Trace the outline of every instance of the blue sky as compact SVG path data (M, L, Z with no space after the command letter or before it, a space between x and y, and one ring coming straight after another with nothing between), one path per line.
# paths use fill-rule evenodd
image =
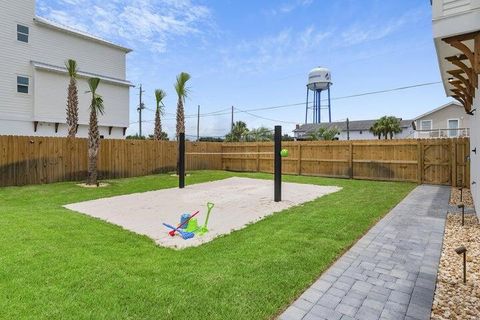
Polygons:
M178 73L185 71L191 74L191 94L186 103L186 115L196 114L198 104L203 114L223 110L220 115L201 117L200 135L222 136L229 130L230 120L228 110L232 105L241 110L300 103L305 101L305 88L308 71L318 65L330 68L333 82L332 98L423 83L441 81L431 31L431 6L428 0L371 0L367 1L343 0L281 0L277 1L231 0L37 0L37 14L133 48L127 59L127 78L134 84L144 84L146 108L154 109L154 88L163 88L167 93L164 126L170 137L174 133L176 100L173 84ZM448 102L441 84L413 89L332 101L332 120L355 120L376 118L385 115L394 115L405 119L412 118ZM287 132L304 121L304 106L235 114L235 120L244 120L250 128L282 124ZM128 133L138 132L138 112L138 88L131 91L131 126ZM144 134L153 132L153 112L145 110ZM187 117L186 134L196 134L196 119Z

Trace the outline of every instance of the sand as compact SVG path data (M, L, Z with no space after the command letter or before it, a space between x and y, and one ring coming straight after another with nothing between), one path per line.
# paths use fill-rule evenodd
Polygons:
M282 184L282 202L273 202L273 181L267 180L233 177L228 179L192 185L188 186L184 189L175 188L113 197L66 205L68 209L94 217L122 227L135 233L148 236L161 246L179 249L203 244L217 237L243 228L247 225L260 220L266 216L340 190L341 188L333 186L319 186L307 184L287 183ZM169 237L167 228L162 225L163 221L173 225L179 224L181 213L192 213L201 210L197 216L199 224L203 224L206 216L206 202L213 202L215 206L211 213L208 227L209 232L203 235L195 235L193 239L184 240L179 236Z

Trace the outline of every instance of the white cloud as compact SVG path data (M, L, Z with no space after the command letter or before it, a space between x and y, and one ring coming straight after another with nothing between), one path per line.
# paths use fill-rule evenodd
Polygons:
M285 29L273 35L254 40L244 40L232 48L224 49L221 52L225 66L238 72L258 73L264 70L272 70L280 68L292 63L301 62L304 58L306 54L319 47L320 44L331 36L332 32L322 32L318 30L313 26L309 26L303 30L295 32L290 29Z
M39 0L39 7L40 15L66 25L109 39L123 42L134 47L139 44L147 47L156 52L163 52L167 50L169 42L175 37L202 33L202 28L209 23L211 16L209 8L196 4L191 0L115 0L107 1L85 0L57 0L55 8L48 6L44 0Z
M285 2L267 12L271 15L287 14L293 11L298 8L310 6L313 2L315 0L293 0L295 1Z

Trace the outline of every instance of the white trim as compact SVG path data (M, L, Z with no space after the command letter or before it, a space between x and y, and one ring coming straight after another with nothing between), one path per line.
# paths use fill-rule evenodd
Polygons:
M33 20L39 25L54 29L60 31L74 35L83 38L90 40L121 50L127 53L132 52L133 50L106 40L100 38L82 31L77 30L73 28L66 26L60 24L49 20L42 17L36 16Z
M433 120L431 119L423 119L425 120L420 120L420 130L425 131L429 131L433 130ZM421 122L430 122L430 129L424 129L423 127L423 123Z
M460 104L454 101L453 101L439 107L432 110L417 117L413 119L415 121L420 119L424 117L434 113L450 106L454 105L463 108Z
M110 77L82 71L78 71L77 74L79 76L85 78L97 77L106 82L131 87L135 87L130 81L126 80L118 79ZM67 68L43 63L40 62L30 61L35 69L45 70L47 71L65 74L67 73Z

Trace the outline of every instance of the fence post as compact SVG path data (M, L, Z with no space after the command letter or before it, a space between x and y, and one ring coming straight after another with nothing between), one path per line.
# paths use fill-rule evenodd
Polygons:
M282 184L282 160L281 156L282 140L281 142L282 136L282 126L275 126L274 147L274 202L278 202L282 200L281 184Z
M452 187L457 187L458 185L457 165L457 149L458 139L452 139L454 140L450 140L451 146L451 169L450 167L451 173L451 183Z
M260 156L259 151L260 153L259 143L257 142L256 146L256 150L257 154L256 155L256 172L259 172L260 171L259 166Z
M180 132L179 137L179 141L178 150L179 154L178 157L179 161L178 165L179 183L179 188L181 189L185 187L185 134Z
M423 166L423 156L424 158L423 149L423 144L421 139L418 139L417 142L417 175L418 183L421 184L423 183Z
M349 175L350 179L353 179L354 175L353 168L353 142L349 142Z
M298 175L301 175L301 164L302 150L300 142L297 143L299 143L298 146L297 155L298 153L297 160L297 171Z

